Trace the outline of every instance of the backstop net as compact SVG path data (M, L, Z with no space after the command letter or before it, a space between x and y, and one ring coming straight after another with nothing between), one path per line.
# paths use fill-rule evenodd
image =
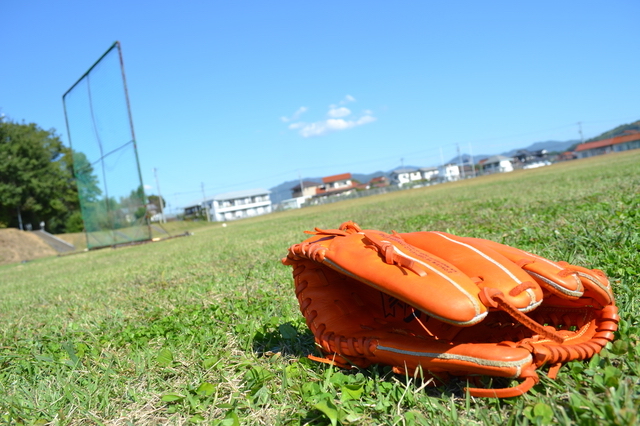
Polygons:
M98 60L63 96L63 102L69 140L73 152L74 168L88 249L124 244L151 239L151 230L147 216L146 199L140 170L132 119L128 97L120 44L116 41Z

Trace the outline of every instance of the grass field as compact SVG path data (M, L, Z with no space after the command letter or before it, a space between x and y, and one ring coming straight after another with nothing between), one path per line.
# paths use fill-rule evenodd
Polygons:
M640 423L640 326L638 317L640 310L640 150L533 169L269 215L227 224L192 225L193 236L125 248L100 250L0 267L0 423L74 425L212 424L217 425L273 424L503 425L631 425ZM402 232L436 230L495 240L551 258L604 270L612 280L622 320L614 342L588 362L573 362L563 367L554 382L541 372L542 382L522 397L501 400L471 398L461 390L467 383L459 379L439 388L389 373L388 367L346 371L309 361L305 355L314 352L313 340L300 313L293 291L291 270L280 263L290 245L304 240L303 230L335 227L349 219L367 228Z

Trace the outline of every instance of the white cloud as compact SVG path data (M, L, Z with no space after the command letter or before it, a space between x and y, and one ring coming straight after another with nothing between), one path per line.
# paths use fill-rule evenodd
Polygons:
M334 109L338 108L338 105L343 105L347 104L351 102L356 102L356 100L353 96L349 95L347 95L340 101L339 101L337 105L335 104L328 105L330 109Z
M304 126L300 126L300 135L306 138L311 137L321 136L331 132L339 131L348 129L370 123L376 120L376 118L371 116L364 116L356 120L345 120L341 118L335 119L329 119L313 123L304 124Z
M351 112L348 108L344 107L341 107L337 108L332 108L328 111L328 115L333 118L345 117L351 114Z
M343 106L348 103L357 101L352 95L346 95L343 99L336 104L330 104L327 113L328 119L309 123L297 120L309 108L303 107L299 108L291 117L281 117L281 120L286 123L292 122L287 126L291 130L296 130L304 138L320 136L333 132L340 131L371 123L376 121L372 111L367 109L358 118L346 119L344 118L353 115L350 109Z
M294 121L298 120L300 116L308 110L308 108L303 106L294 112L294 114L290 117L284 117L286 116L281 117L281 121L286 122Z
M361 125L370 123L376 121L376 118L370 115L365 115L356 121L357 125Z

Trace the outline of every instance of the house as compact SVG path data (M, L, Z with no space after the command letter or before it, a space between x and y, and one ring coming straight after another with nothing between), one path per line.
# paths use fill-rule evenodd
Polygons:
M369 185L370 188L374 188L385 187L390 185L390 179L385 176L378 176L380 177L375 177L370 180Z
M451 164L447 164L438 167L438 181L445 182L456 181L460 179L460 167L457 165Z
M419 169L420 172L422 176L422 179L428 181L435 180L437 177L439 172L437 167L424 167Z
M328 195L348 192L356 186L352 178L351 173L345 173L341 174L335 175L322 178L322 185L316 188L316 196L324 196Z
M324 185L324 190L328 192L334 191L338 190L339 191L350 188L354 186L351 173L345 173L321 178Z
M308 181L304 181L299 184L291 188L293 198L309 198L315 195L318 188L322 186L322 183Z
M496 155L486 159L483 161L481 161L483 173L488 174L495 173L499 173L510 172L514 170L513 165L511 159L501 155Z
M295 198L286 199L281 201L280 204L280 208L284 210L294 209L301 208L303 204L307 201L308 197L293 197Z
M515 163L525 164L533 162L538 162L547 158L548 151L545 149L534 151L529 151L525 149L521 149L516 152L513 156L512 161Z
M525 149L517 150L512 159L512 167L515 169L523 168L521 169L528 169L546 166L551 164L548 157L548 151L544 149L535 151L529 151Z
M208 203L208 208L213 200L203 200L194 202L190 205L183 208L184 212L184 219L193 219L198 217L203 216L205 208L205 203Z
M556 157L556 161L568 161L573 160L577 158L576 154L572 151L567 151L560 154Z
M579 144L574 151L578 159L615 152L619 152L634 149L640 148L640 132L636 131L627 131L621 135L606 139Z
M318 190L322 185L321 183L309 181L304 181L299 184L291 188L292 194L292 198L280 201L280 207L285 210L296 208L301 208L304 203L309 199L315 196Z
M410 168L405 167L396 169L391 172L391 182L396 185L400 187L406 184L413 182L422 180L423 178L420 170L416 168Z

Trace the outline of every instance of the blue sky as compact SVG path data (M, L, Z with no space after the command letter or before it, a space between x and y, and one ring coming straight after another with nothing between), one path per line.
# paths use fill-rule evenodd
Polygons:
M368 173L404 165L431 166L454 157L458 146L463 153L494 154L540 141L579 139L579 121L586 139L617 126L640 119L640 34L637 27L640 1L439 2L417 1L286 2L160 1L0 1L0 112L15 121L34 122L46 129L53 128L68 143L61 95L117 40L121 42L143 179L149 193L157 193L153 169L157 168L161 191L174 211L201 196L203 184L207 196L238 190L273 187L284 181L344 173Z

